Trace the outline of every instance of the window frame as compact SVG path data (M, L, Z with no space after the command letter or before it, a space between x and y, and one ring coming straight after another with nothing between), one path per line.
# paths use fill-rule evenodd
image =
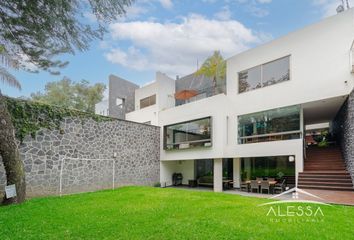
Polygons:
M238 94L240 94L267 87L279 84L280 83L286 82L291 80L292 79L291 74L291 54L284 56L261 64L257 65L254 66L241 71L237 72L237 80ZM263 69L265 65L278 61L285 58L289 58L289 79L287 80L276 83L277 84L264 85L263 80ZM260 66L260 70L261 74L260 73L261 78L260 81L261 87L247 90L240 92L240 74L241 74L252 69L256 68Z
M239 145L254 143L260 143L265 142L278 141L287 140L300 139L302 138L301 117L302 119L301 109L301 105L291 105L289 106L274 108L262 111L245 114L239 115L237 117L237 141ZM264 113L274 111L281 109L291 108L296 106L299 110L299 129L295 130L279 131L271 133L265 133L253 135L245 136L241 136L240 131L240 118L244 117L245 116L252 116L252 115ZM297 134L300 136L297 138L283 139L282 140L283 136L295 135ZM268 140L263 141L259 139L268 138ZM273 136L277 140L270 140ZM252 139L258 139L258 140L254 142ZM277 137L281 137L281 140L278 140ZM252 140L248 142L247 143L248 139ZM247 141L245 142L242 141Z
M213 146L213 125L212 116L206 116L208 117L203 117L195 119L193 119L181 122L177 122L172 124L170 124L163 126L163 149L167 151L171 151L175 150L179 151L180 150L184 150L200 148L209 148ZM168 148L167 145L175 145L183 143L190 143L194 141L189 141L177 143L167 144L167 128L176 125L185 124L195 122L200 120L204 120L205 119L209 119L210 127L210 137L209 139L205 139L205 142L210 142L210 146L190 147L181 149L177 148Z

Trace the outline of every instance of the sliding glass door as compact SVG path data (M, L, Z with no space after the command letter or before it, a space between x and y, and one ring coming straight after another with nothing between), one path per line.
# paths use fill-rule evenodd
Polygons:
M269 177L280 179L284 177L295 177L295 162L292 157L286 156L277 156L275 157L265 157L243 158L241 160L241 177L242 181L252 180L258 177L264 178Z

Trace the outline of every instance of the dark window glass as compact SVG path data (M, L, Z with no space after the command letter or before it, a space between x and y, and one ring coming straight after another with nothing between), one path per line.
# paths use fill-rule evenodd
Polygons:
M164 127L164 141L165 149L184 149L196 147L210 147L212 142L211 139L211 117L181 123L167 126Z
M294 106L279 108L261 112L244 115L238 117L239 144L248 143L269 141L282 140L295 139L300 137L300 106Z
M212 177L213 175L213 159L199 159L195 161L195 169L196 179L197 179L201 177L210 176Z
M241 177L242 181L253 180L257 178L263 178L265 179L269 177L274 178L279 182L286 178L287 186L295 184L295 161L289 161L289 156L277 156L275 157L266 157L244 158L241 159Z

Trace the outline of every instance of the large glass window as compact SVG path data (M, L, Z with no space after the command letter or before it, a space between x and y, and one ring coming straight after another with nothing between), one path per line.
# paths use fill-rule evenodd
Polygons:
M196 147L209 147L212 145L211 132L211 116L206 118L190 121L176 124L167 126L164 127L164 148L168 150L175 149L186 149Z
M274 157L264 157L242 158L241 161L241 177L242 181L253 180L257 178L266 178L270 177L272 178L276 178L277 180L286 178L288 185L294 183L295 179L295 161L291 160L292 158L288 156L276 156Z
M268 86L285 81L290 80L290 57L289 56L264 64L257 66L247 70L238 73L239 81L239 93L248 91L259 88Z
M255 67L245 71L239 73L239 92L243 92L259 88L261 87L261 66L256 66L258 67Z
M201 177L203 177L208 176L213 177L213 159L197 159L199 160L195 160L195 173L196 179L199 179Z
M279 108L261 112L244 115L238 117L238 130L239 142L240 144L249 143L269 141L285 140L292 139L300 138L300 106L294 106Z
M156 95L152 95L152 96L147 97L140 100L140 109L156 104Z

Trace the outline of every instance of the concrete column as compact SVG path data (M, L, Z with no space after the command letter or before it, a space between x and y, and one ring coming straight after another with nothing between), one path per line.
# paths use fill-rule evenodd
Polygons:
M233 179L234 183L233 187L236 188L240 188L241 177L240 173L241 175L241 159L239 158L234 158L233 161Z
M214 192L222 192L223 190L222 173L222 159L220 158L216 159L214 159L214 174L213 172L214 178L213 176L214 184L213 182L214 188Z

